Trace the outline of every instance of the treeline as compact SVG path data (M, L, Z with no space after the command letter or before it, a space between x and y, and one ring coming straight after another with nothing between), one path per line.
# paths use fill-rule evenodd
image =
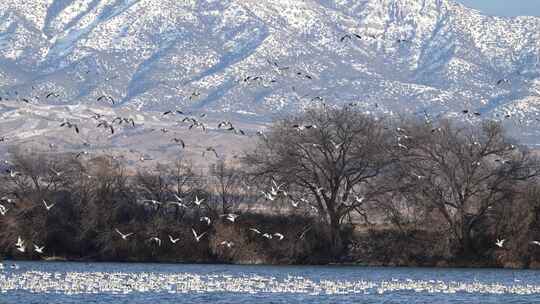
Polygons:
M445 120L383 119L366 115L350 106L338 109L323 107L279 120L245 154L240 162L218 161L203 173L197 173L185 159L158 165L152 170L133 172L117 159L104 155L50 154L13 148L0 180L0 198L6 215L0 216L0 255L15 258L39 258L55 256L85 260L260 263L354 263L374 265L469 266L540 267L540 208L540 163L535 152L507 137L502 126L496 121L485 121L479 125L466 125ZM24 253L14 247L19 236L28 243L46 247L42 256L29 247ZM117 231L134 234L125 241ZM198 234L207 233L197 242L192 230ZM227 214L239 215L233 222ZM161 246L151 238L162 239ZM169 237L180 240L173 245ZM45 206L55 203L48 211Z

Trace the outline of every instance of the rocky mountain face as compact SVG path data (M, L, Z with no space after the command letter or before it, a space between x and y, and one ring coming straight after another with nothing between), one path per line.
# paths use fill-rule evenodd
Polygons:
M414 113L426 111L433 115L460 115L463 109L479 112L484 117L503 117L508 114L522 125L535 125L540 105L540 17L501 18L484 16L451 0L136 0L7 0L0 2L0 96L5 100L27 99L29 104L68 105L82 104L142 111L158 111L174 108L236 115L253 120L262 120L320 103L335 104L355 103L369 111L392 113ZM96 100L104 94L115 100L114 106L106 99ZM59 93L45 98L49 92Z

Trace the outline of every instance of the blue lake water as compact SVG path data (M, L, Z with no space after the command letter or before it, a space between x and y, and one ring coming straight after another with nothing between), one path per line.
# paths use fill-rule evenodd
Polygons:
M149 264L89 263L33 262L16 262L17 267L12 267L13 262L5 261L0 272L0 304L15 303L110 303L114 304L127 303L309 303L502 303L540 303L540 272L527 270L471 269L390 268L311 266L248 266L214 265Z

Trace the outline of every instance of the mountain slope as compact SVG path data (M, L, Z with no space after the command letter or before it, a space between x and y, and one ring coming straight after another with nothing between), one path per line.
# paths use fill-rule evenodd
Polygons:
M100 105L96 98L106 93L118 101L114 106L126 109L162 110L174 107L222 113L238 113L261 120L283 112L296 111L322 101L334 104L357 102L368 110L390 113L427 111L434 114L456 115L466 107L490 117L510 113L528 123L534 123L540 101L540 18L529 17L509 18L488 17L449 0L265 0L185 1L171 0L38 0L26 1L10 0L0 4L0 95L8 99L31 97L31 103L66 104L86 103ZM45 99L45 93L58 91L61 97ZM348 33L359 34L361 39L352 36L340 39ZM243 81L248 76L257 80Z

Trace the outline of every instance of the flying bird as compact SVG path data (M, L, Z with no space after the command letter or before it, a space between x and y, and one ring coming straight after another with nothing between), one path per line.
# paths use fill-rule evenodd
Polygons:
M111 134L114 134L115 131L113 125L108 123L109 122L103 121L102 121L96 126L97 128L102 127L106 129L109 129L111 132Z
M220 216L222 217L226 217L224 218L229 221L234 223L237 217L238 219L239 215L231 213L228 214L224 214Z
M203 151L203 158L206 152L213 152L217 159L218 157L219 159L219 156L216 150L214 149L216 148L211 147L207 147L205 151Z
M201 94L199 93L201 92L199 92L195 90L194 92L193 90L193 92L189 98L191 100L198 98Z
M195 199L193 203L197 206L200 206L204 201L206 199L201 199L199 200L197 195L196 194Z
M174 238L170 235L168 235L169 239L172 244L176 244L180 239L181 238Z
M49 205L47 203L45 200L42 200L45 207L47 211L50 211L55 205L55 203L53 203Z
M182 139L178 138L174 138L171 140L178 144L183 148L185 148L185 143Z
M497 85L505 84L509 84L510 82L510 80L508 79L501 79L497 81Z
M274 233L273 236L279 239L277 240L280 241L284 239L284 235L280 233Z
M35 244L33 244L34 248L34 251L40 254L43 254L43 250L45 249L45 246L40 247Z
M98 103L100 101L105 100L109 102L114 105L115 104L115 100L111 97L106 95L103 95L97 98Z
M20 236L18 236L17 242L15 246L21 247L20 246L24 245L24 241L22 240Z
M115 227L115 231L120 235L123 240L128 240L126 239L135 233L129 233L125 234L120 231L116 228Z
M203 232L202 234L198 235L196 231L192 228L192 232L195 238L196 242L200 242L200 241L204 235L206 235L207 232Z
M233 124L229 121L223 121L219 123L217 127L219 128L217 129L221 129L223 127L233 128Z
M46 97L47 99L51 97L55 97L56 98L60 96L58 93L54 92L51 92L47 94Z
M70 122L64 122L60 124L60 127L64 127L73 128L78 135L80 132L78 125Z
M25 252L26 248L25 243L21 238L19 235L17 242L16 245L15 244L17 250L23 253Z
M24 253L26 250L26 246L24 245L20 245L22 246L17 246L16 249L21 252Z

